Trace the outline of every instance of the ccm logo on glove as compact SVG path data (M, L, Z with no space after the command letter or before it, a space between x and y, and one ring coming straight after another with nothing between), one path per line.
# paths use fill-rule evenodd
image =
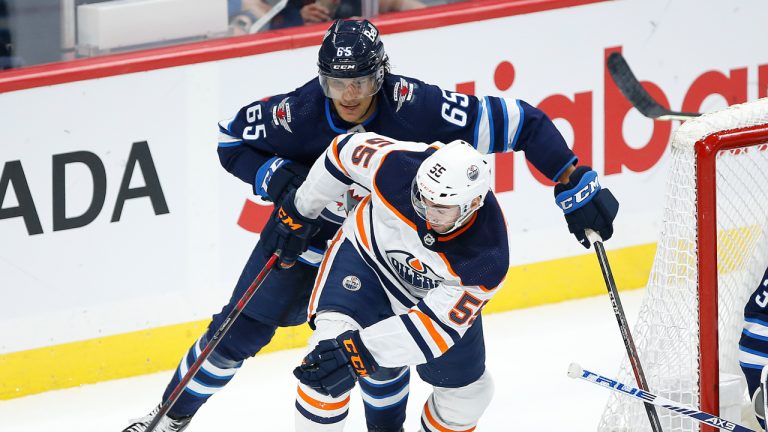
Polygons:
M359 354L354 342L351 338L347 338L342 341L344 349L347 351L350 363L354 369L358 376L362 376L363 377L368 376L368 372L362 359Z
M574 191L573 190L559 194L556 198L559 206L560 206L566 215L580 208L589 201L590 197L601 189L598 181L596 172L590 171L585 173L579 182Z
M282 206L278 211L278 217L281 222L292 230L297 230L302 228L303 226L302 224L295 222L293 218L287 214Z

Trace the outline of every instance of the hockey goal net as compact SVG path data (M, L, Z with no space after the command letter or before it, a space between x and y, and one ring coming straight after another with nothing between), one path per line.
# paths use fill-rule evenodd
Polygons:
M668 176L662 229L645 295L633 333L650 390L656 394L717 415L720 411L720 381L739 379L738 343L742 328L743 308L750 294L756 289L768 263L768 98L731 107L687 121L675 133L671 146L671 170ZM611 395L598 427L599 431L651 431L643 405L619 395ZM698 423L662 408L657 408L664 432L701 430ZM635 383L626 358L619 374L623 382ZM743 388L735 397L743 404L748 404ZM705 426L704 431L716 430Z

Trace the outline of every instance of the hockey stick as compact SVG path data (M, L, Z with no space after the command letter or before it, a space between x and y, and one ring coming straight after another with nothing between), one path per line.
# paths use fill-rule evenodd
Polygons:
M156 427L161 420L171 409L189 382L201 367L203 362L207 359L237 318L273 268L275 263L279 257L279 251L272 255L246 291L241 297L231 312L230 312L212 338L201 352L197 359L178 383L168 398L162 405L145 432L153 432Z
M666 408L679 414L687 416L701 423L724 430L736 432L757 432L746 427L711 414L683 405L671 400L653 394L645 390L638 389L601 375L584 369L579 365L575 363L571 363L568 370L568 376L572 378L579 378L633 398L641 400L647 405L650 404Z
M768 365L762 367L760 381L760 388L762 389L763 401L763 419L765 419L768 412L768 397L765 396L768 395ZM755 405L755 410L757 408Z
M617 321L625 346L638 386L643 390L648 390L649 388L642 370L638 353L633 340L619 296L603 244L602 239L598 233L592 230L587 229L585 232L589 240L593 243L597 257L601 267L602 272ZM653 432L662 432L662 428L655 408L650 404L646 402L645 407Z
M679 120L684 121L701 115L700 113L680 112L670 110L662 106L654 99L649 94L642 86L632 71L621 53L617 52L613 52L608 57L606 61L608 70L613 80L621 92L627 99L640 113L646 117L659 120Z

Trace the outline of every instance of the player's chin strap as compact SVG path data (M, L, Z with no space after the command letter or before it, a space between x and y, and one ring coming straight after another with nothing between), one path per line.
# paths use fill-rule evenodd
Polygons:
M630 328L623 309L605 250L603 245L602 238L598 233L590 229L586 229L585 234L594 247L598 259L613 308L625 346L630 363L638 385L641 390L648 391L649 388L641 366L639 356L630 332ZM650 403L646 402L645 407L653 432L663 432L658 415L655 409Z

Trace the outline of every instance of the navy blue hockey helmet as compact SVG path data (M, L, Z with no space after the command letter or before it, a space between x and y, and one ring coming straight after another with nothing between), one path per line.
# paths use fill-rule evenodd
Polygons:
M336 20L326 32L319 51L318 62L320 82L326 96L337 99L351 86L362 97L370 96L376 93L381 88L386 67L387 59L383 44L380 38L378 29L369 21L365 19L359 20Z

